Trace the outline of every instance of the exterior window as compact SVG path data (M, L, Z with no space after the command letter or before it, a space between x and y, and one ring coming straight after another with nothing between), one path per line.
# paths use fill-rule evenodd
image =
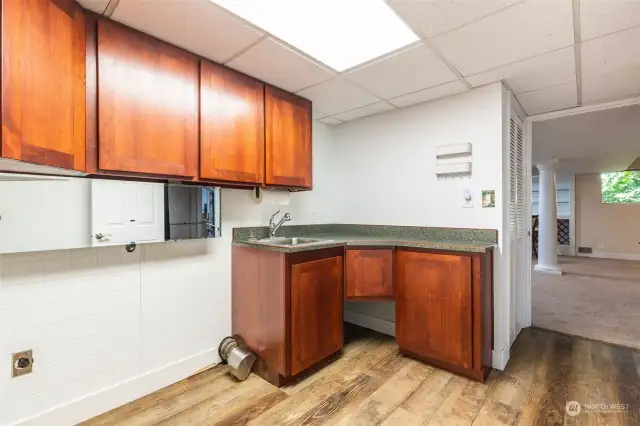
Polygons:
M601 174L602 190L602 202L612 204L636 203L640 203L640 171L622 171L624 172L605 173Z

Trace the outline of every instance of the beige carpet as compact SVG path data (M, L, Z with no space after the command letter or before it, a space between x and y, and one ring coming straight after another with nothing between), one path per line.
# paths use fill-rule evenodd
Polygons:
M532 322L533 326L629 347L640 349L640 261L615 260L578 257L559 257L565 276L556 276L533 272L532 279Z

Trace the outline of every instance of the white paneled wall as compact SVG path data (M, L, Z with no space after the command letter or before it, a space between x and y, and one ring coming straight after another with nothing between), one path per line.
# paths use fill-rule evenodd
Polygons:
M110 247L0 255L0 425L21 424L66 425L81 421L184 378L209 365L218 362L217 344L231 332L230 291L230 268L232 227L264 225L275 210L289 211L289 193L265 191L260 202L255 200L251 191L223 190L222 195L223 238L142 245L133 253L127 253L123 247ZM35 361L33 374L14 379L10 379L10 359L12 352L33 348Z

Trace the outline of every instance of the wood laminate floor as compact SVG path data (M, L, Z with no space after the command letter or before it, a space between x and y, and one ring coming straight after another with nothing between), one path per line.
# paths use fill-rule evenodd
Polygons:
M226 371L226 367L218 366L88 421L84 425L330 425L543 425L640 425L640 352L633 350L538 329L526 329L519 336L512 350L511 359L505 372L493 371L486 384L478 383L401 356L393 338L368 331L349 337L342 352L321 368L303 377L293 385L279 389L252 374L245 382L237 382ZM581 413L570 417L564 408L570 400L581 404ZM591 406L587 404L629 404L615 407Z

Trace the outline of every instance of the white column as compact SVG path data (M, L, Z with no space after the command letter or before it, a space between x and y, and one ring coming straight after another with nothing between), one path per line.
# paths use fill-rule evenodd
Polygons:
M557 252L558 248L557 237L557 211L556 188L556 180L555 171L558 165L558 160L553 160L536 165L539 170L539 222L538 245L538 262L535 268L536 271L558 275L562 275L562 271L558 264Z

